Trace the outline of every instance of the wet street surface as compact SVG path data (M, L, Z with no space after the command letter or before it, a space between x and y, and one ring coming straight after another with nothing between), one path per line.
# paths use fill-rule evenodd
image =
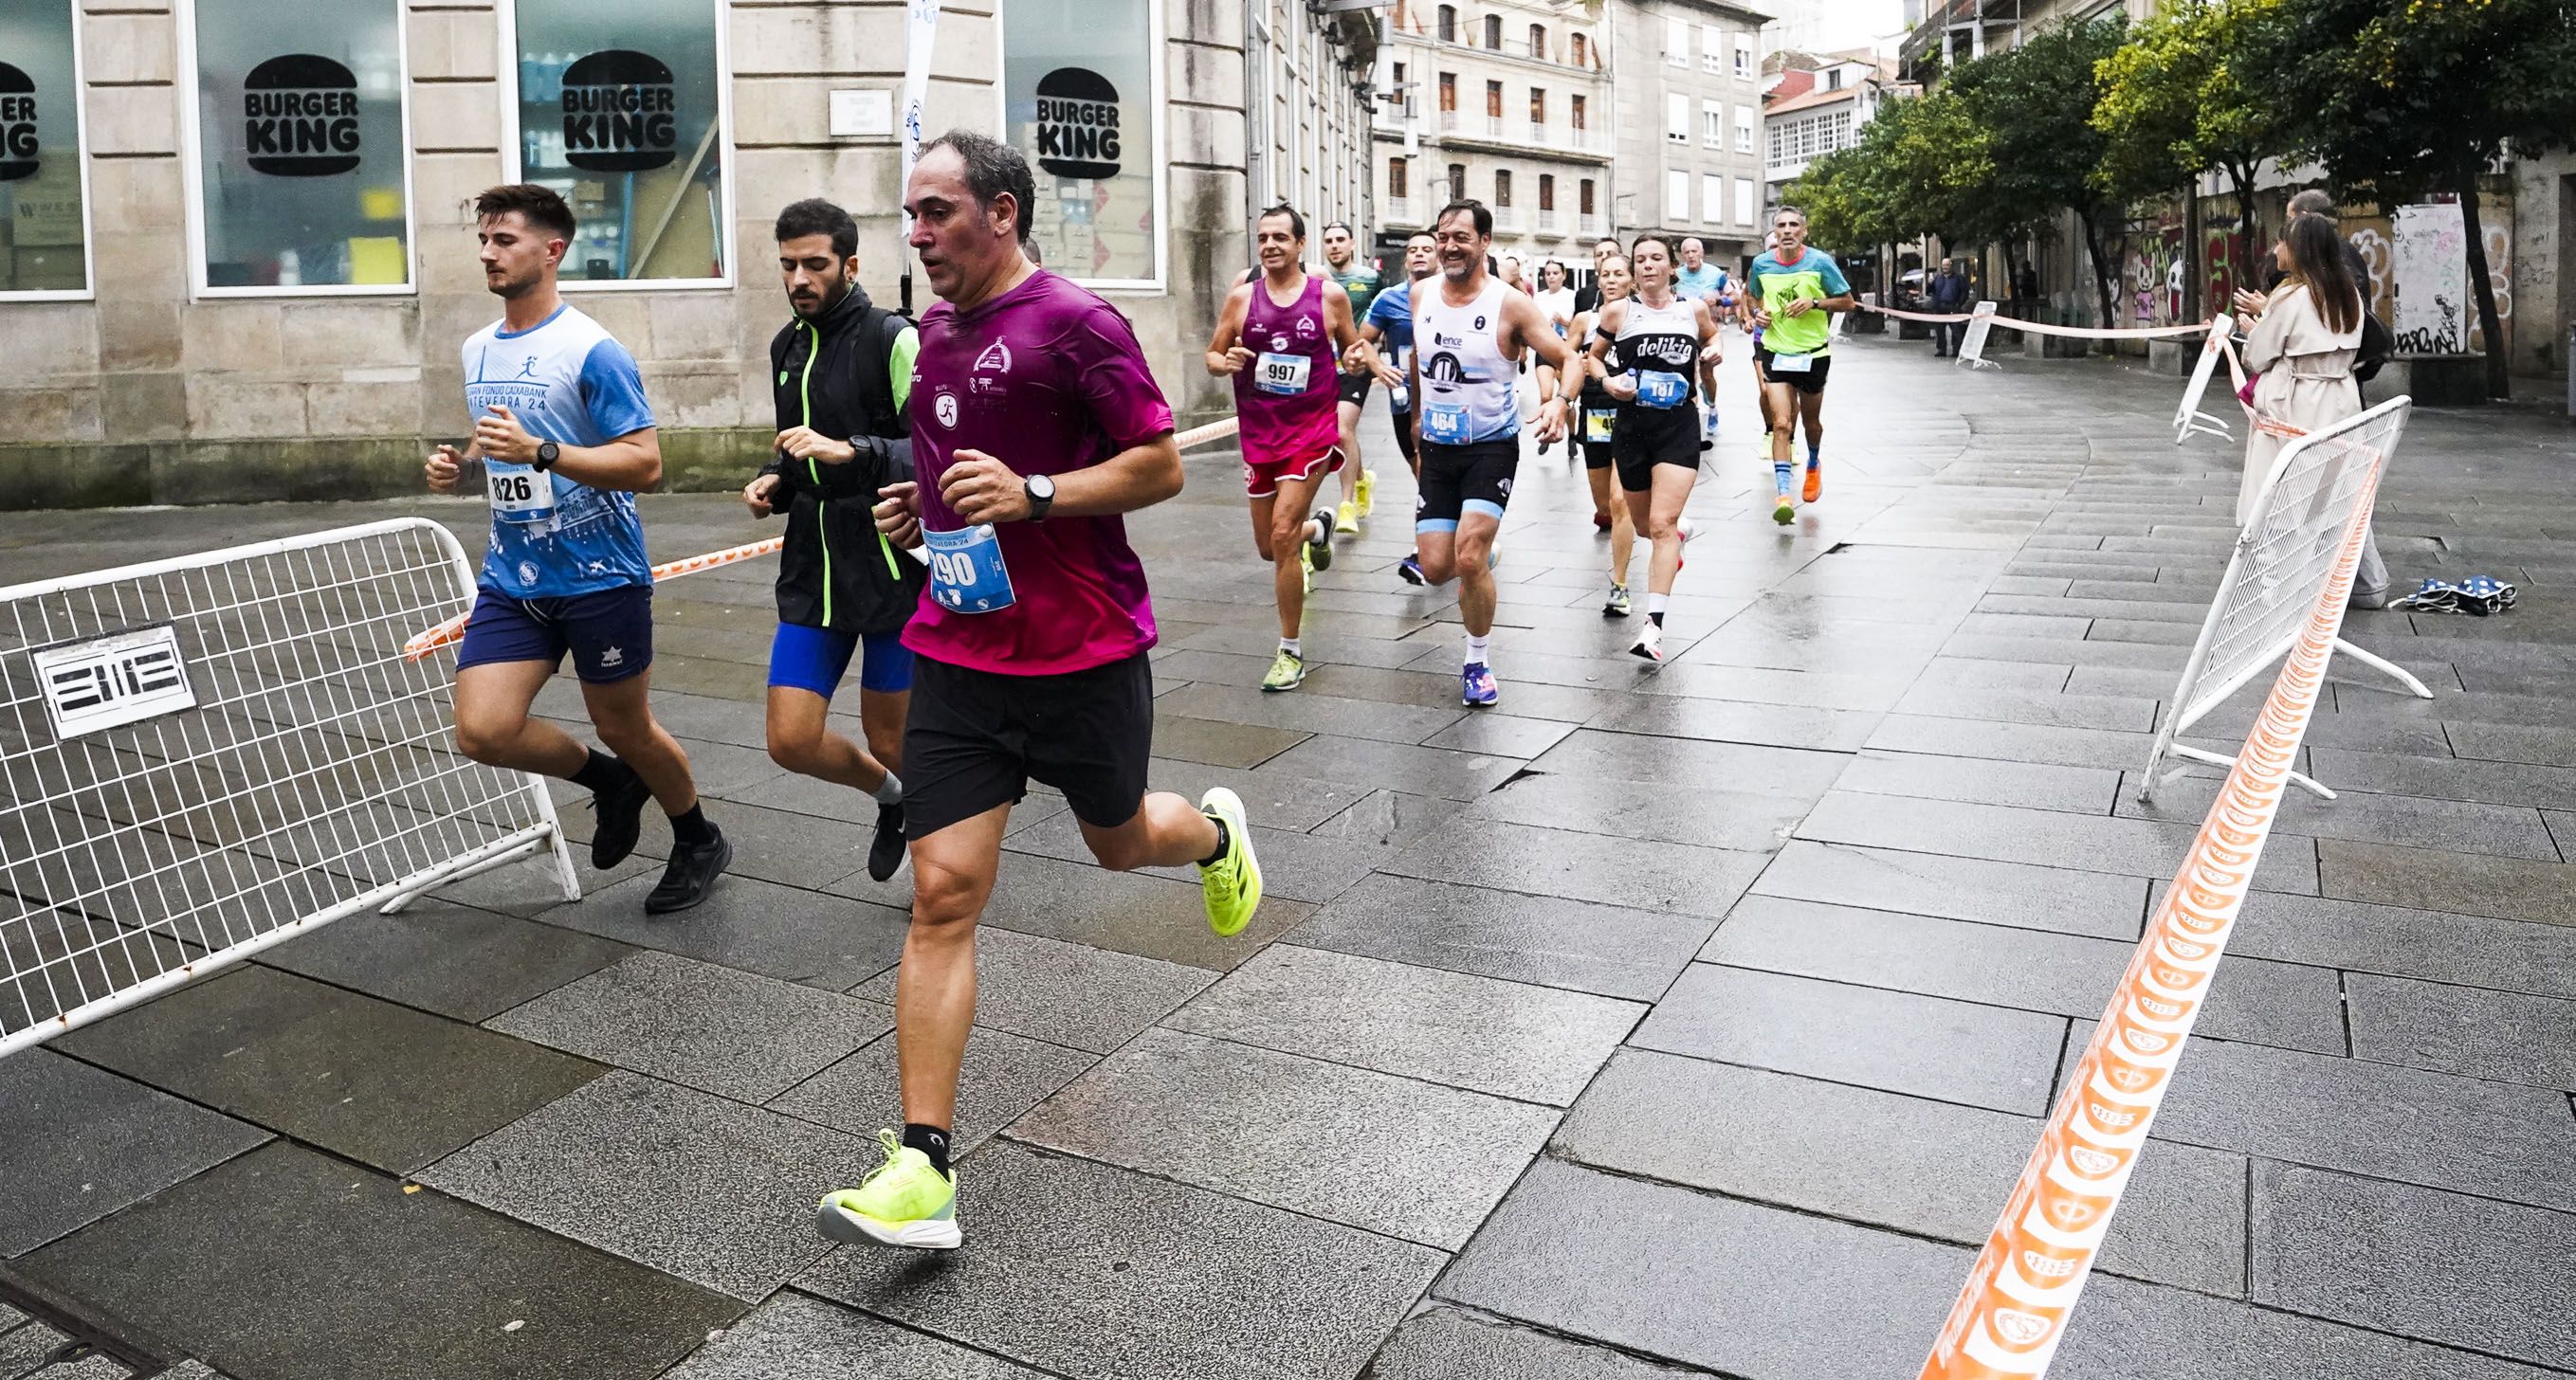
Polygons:
M1578 463L1527 446L1501 541L1496 710L1461 709L1455 593L1400 584L1413 493L1374 397L1365 434L1378 510L1314 585L1302 690L1261 693L1276 626L1230 450L1193 451L1183 497L1131 520L1159 614L1155 788L1237 790L1250 809L1269 897L1242 936L1210 935L1188 869L1115 876L1093 866L1059 796L1037 789L1016 812L980 944L981 998L959 1113L961 1251L938 1256L831 1247L810 1226L815 1198L864 1174L897 1113L892 1003L910 884L864 874L870 801L773 765L762 732L772 561L669 581L657 592L655 703L739 855L699 911L643 916L669 833L649 818L638 855L564 903L534 864L476 877L394 916L345 919L198 984L0 1063L0 1299L0 1379L105 1380L189 1356L236 1380L563 1377L1181 1380L1185 1377L1911 1377L2217 784L2201 770L2139 804L2136 778L2233 541L2238 450L2169 431L2180 381L2095 361L2020 360L1974 375L1882 337L1844 342L1830 388L1824 501L1775 528L1740 337L1728 338L1720 442L1688 510L1701 529L1672 598L1661 668L1625 654L1643 617L1603 618L1606 556ZM2538 411L2418 413L2381 495L2379 537L2399 584L2488 573L2521 589L2498 618L2356 611L2344 635L2422 677L2430 703L2339 664L2302 763L2341 799L2287 799L2225 965L2054 1373L2064 1376L2514 1380L2576 1369L2576 614L2576 442ZM480 503L422 502L0 515L0 581L17 581L414 512L482 544ZM656 560L773 536L727 496L645 498ZM2249 725L2268 673L2190 739L2226 751ZM569 676L539 706L587 738ZM568 832L588 839L587 797L558 784ZM108 1351L44 1368L75 1335Z

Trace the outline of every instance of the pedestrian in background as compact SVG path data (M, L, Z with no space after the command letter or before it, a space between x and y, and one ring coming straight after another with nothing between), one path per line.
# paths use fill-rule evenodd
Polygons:
M1958 314L1968 310L1971 289L1956 260L1945 258L1931 288L1932 312L1939 314ZM1940 322L1933 324L1936 358L1955 357L1963 341L1966 324L1958 322Z
M2329 218L2311 213L2292 217L2274 251L2273 260L2284 276L2269 296L2258 302L2241 293L2237 305L2254 313L2244 353L2245 367L2257 374L2252 391L2257 424L2250 428L2235 517L2240 526L2253 521L2260 491L2289 436L2320 431L2358 414L2362 403L2353 377L2366 313L2361 287L2341 251L2346 246ZM2383 608L2388 600L2390 576L2372 535L2367 534L2350 601L2358 608Z

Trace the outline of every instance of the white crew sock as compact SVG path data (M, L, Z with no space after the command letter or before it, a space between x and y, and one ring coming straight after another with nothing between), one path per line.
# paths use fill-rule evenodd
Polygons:
M899 777L892 771L888 771L882 783L869 793L880 805L900 805L904 799L904 786Z
M1279 643L1280 650L1302 658L1302 652L1301 639L1282 637Z
M1647 610L1650 616L1661 615L1667 611L1669 598L1668 594L1650 592L1647 597Z
M1470 634L1465 639L1464 665L1471 666L1488 664L1489 636L1481 636Z

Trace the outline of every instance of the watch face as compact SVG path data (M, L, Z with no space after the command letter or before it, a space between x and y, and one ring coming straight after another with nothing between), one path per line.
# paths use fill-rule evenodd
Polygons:
M1031 476L1027 483L1032 496L1042 501L1051 501L1055 495L1055 485L1050 477L1043 475Z

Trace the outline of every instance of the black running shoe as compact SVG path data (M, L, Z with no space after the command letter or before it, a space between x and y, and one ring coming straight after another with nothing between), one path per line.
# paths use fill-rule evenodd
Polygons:
M900 804L880 805L874 837L868 855L867 870L872 879L881 882L890 880L900 868L907 852L903 809Z
M644 909L649 916L691 909L705 900L717 878L728 868L733 856L733 849L719 829L709 841L693 846L675 846L662 880L646 898Z
M1311 566L1316 571L1329 570L1333 557L1332 538L1335 526L1335 514L1332 508L1318 508L1310 520L1317 534L1306 539Z
M624 785L593 794L595 818L591 857L593 868L603 871L611 869L630 855L639 839L641 813L645 804L653 798L649 788L640 777L630 772Z

